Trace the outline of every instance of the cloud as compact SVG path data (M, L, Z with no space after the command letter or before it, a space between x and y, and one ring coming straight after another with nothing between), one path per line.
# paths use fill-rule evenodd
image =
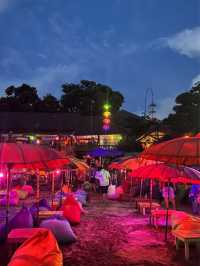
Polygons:
M38 92L40 95L44 95L51 92L52 93L57 96L60 95L61 91L61 85L66 82L74 82L80 79L80 77L83 77L85 73L86 69L81 66L82 65L74 64L70 64L68 65L58 65L46 67L42 67L38 68L34 75L34 77L28 81L28 83L38 88Z
M160 119L166 118L173 110L172 109L175 104L175 97L169 97L162 99L158 101L157 105L156 112L155 116Z
M194 84L200 82L200 74L199 74L193 78L192 81L191 86L196 85Z
M3 12L9 8L13 0L0 0L0 13Z
M200 27L196 27L191 29L186 29L168 38L162 38L161 41L164 45L174 50L183 55L187 56L191 58L199 57L200 55Z

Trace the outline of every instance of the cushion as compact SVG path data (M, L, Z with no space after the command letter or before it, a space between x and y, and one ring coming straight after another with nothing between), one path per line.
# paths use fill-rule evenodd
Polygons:
M73 195L69 195L64 202L63 206L62 207L64 217L72 224L76 224L80 223L81 213L81 209L79 204L76 200Z
M17 249L12 257L10 263L7 265L12 266L42 266L40 265L47 266L61 266L63 265L63 261L62 254L59 248L56 240L50 230L44 229L41 228L41 231L40 231L35 234L31 238L27 240Z
M33 195L34 193L33 187L30 185L23 185L21 189L22 190L27 191L29 195Z
M59 243L71 243L76 241L76 237L70 226L69 222L66 220L62 220L54 218L55 219L50 219L42 221L40 225L40 227L45 228L51 230L55 237Z
M9 230L16 228L32 228L33 226L33 219L31 213L27 207L23 207L10 221L8 226Z
M27 198L28 196L28 192L23 190L14 190L18 193L19 199L23 199L22 200Z

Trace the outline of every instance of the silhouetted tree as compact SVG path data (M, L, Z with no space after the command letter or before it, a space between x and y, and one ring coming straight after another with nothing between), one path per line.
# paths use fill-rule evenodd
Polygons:
M200 83L196 83L192 88L190 91L182 93L176 97L176 105L173 107L174 113L171 113L167 118L163 120L163 124L168 125L169 128L175 133L180 135L186 133L190 132L195 133L200 131Z
M62 85L63 90L64 94L61 97L61 103L64 111L71 112L79 112L85 114L102 114L102 107L104 103L109 102L112 107L112 112L118 111L122 104L124 100L123 96L120 92L114 91L109 87L105 85L99 84L93 81L83 80L78 84L69 84L67 83Z

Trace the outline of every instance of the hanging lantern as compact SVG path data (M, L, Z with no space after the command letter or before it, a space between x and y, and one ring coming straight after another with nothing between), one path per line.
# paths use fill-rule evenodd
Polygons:
M110 120L111 114L110 110L111 106L109 103L105 103L103 106L103 129L104 131L108 131L110 130L111 118Z

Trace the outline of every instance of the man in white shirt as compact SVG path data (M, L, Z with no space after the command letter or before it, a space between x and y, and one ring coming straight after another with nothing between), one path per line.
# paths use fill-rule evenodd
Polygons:
M95 176L95 178L99 181L100 191L102 194L104 200L106 196L107 195L108 187L110 183L110 175L109 170L108 172L105 168L101 167L100 167L96 173Z

